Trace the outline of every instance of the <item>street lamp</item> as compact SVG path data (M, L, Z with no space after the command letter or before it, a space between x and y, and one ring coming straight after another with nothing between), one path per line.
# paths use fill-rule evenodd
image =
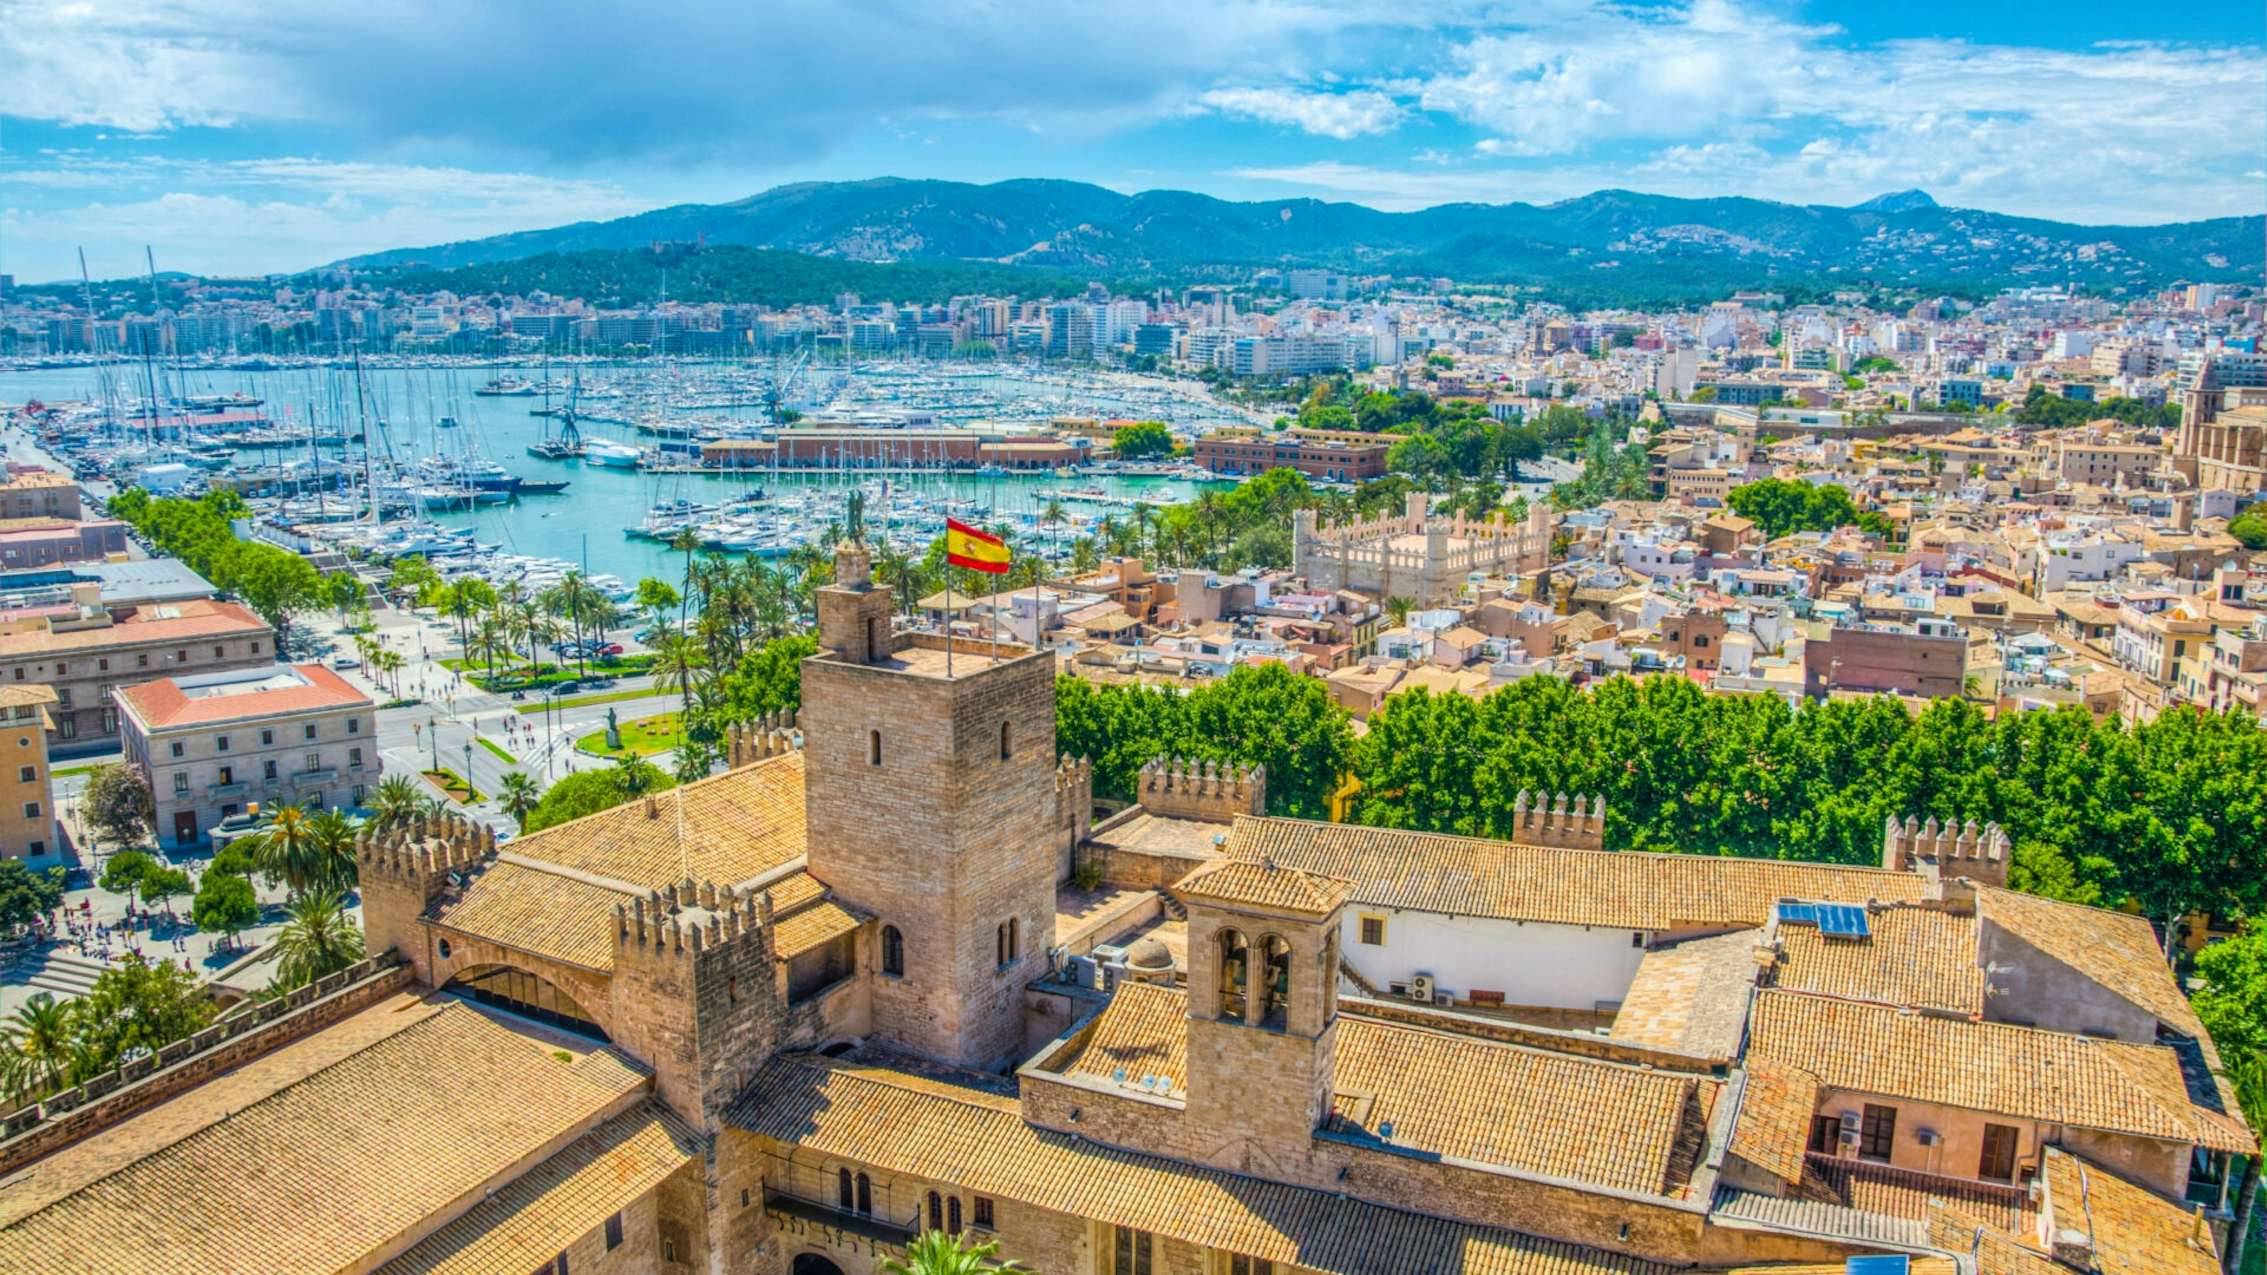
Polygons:
M438 758L438 731L437 714L431 714L429 718L428 731L429 739L432 749L432 769L438 773L440 769Z

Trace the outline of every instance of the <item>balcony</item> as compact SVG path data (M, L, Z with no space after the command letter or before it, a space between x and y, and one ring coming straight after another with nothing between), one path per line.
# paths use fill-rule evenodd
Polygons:
M328 785L336 782L340 771L335 767L326 767L321 769L307 770L292 773L290 777L290 786L294 788L303 788Z
M252 786L246 781L239 780L231 782L207 785L206 792L208 800L221 800L246 796Z
M848 1232L885 1245L903 1246L920 1232L918 1205L910 1217L902 1223L878 1214L863 1214L840 1208L836 1202L783 1191L776 1187L767 1187L765 1195L766 1211L814 1225Z

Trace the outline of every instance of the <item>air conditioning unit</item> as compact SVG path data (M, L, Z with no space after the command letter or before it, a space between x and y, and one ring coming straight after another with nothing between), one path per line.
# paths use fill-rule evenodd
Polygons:
M1434 1000L1435 985L1433 976L1427 973L1416 973L1410 980L1410 997L1420 1003L1429 1004Z
M1923 1146L1935 1146L1941 1139L1941 1135L1933 1129L1924 1127L1916 1130L1915 1136L1918 1143Z
M1088 956L1072 956L1065 963L1067 981L1072 986L1084 989L1097 989L1100 985L1101 967Z

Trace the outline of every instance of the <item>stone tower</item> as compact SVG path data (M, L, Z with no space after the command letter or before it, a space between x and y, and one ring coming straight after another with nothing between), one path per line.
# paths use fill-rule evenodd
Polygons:
M1223 860L1195 870L1174 888L1188 908L1187 1151L1193 1158L1226 1169L1296 1180L1314 1132L1330 1114L1336 1041L1339 927L1351 882L1254 861Z
M876 940L862 958L873 972L873 1037L887 1044L953 1064L989 1068L1019 1061L1024 1045L1021 989L1043 970L1053 938L1055 890L1064 858L1059 844L1053 656L1020 645L972 640L890 632L890 595L870 585L865 547L848 542L837 550L836 582L817 594L822 651L803 663L800 724L804 739L809 870L848 903L876 917Z
M705 1131L716 1130L721 1112L776 1049L786 1000L775 956L770 896L743 894L730 887L687 879L615 907L612 988L614 1039L654 1069L657 1093L685 1122Z

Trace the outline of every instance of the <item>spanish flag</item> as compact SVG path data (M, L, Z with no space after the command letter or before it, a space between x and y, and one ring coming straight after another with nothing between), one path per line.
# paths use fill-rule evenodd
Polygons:
M1008 571L1011 557L1010 550L1001 538L948 517L946 544L948 562L952 565L992 574L1003 574Z

